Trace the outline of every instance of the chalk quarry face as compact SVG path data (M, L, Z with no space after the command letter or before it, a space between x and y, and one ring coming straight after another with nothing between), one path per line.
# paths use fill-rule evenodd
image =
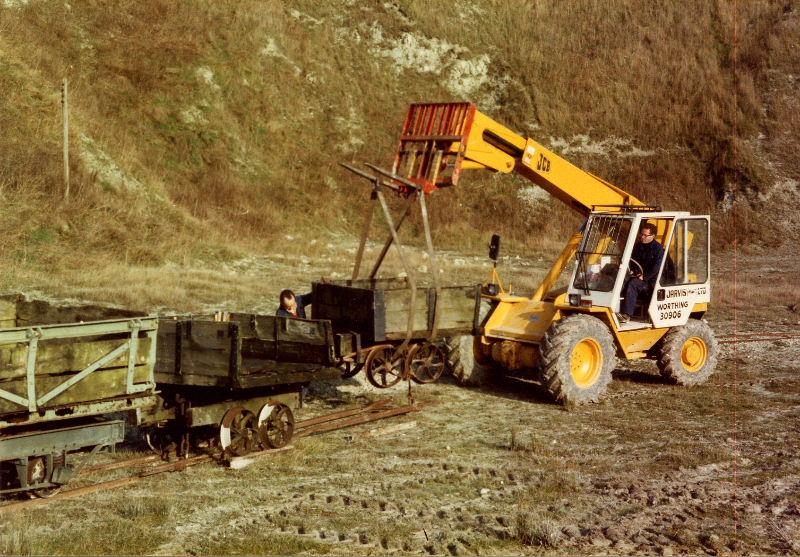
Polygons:
M431 74L439 77L438 82L456 98L471 99L479 103L482 109L489 110L496 108L498 99L502 96L508 77L503 75L492 75L490 71L493 62L487 54L472 55L467 47L436 38L431 38L407 32L394 39L386 38L380 25L374 24L371 31L372 52L377 56L390 59L394 72L411 71L421 74Z

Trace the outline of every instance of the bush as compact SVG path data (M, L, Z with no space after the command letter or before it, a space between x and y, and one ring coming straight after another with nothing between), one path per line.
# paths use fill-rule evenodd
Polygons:
M519 511L516 516L514 527L514 537L519 543L529 546L548 548L552 548L556 546L561 538L561 534L560 529L554 521L536 516L534 516L529 512L523 511Z

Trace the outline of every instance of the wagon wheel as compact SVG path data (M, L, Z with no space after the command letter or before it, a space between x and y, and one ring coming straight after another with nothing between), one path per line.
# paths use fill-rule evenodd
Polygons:
M436 382L444 372L446 359L444 352L437 346L429 341L424 343L415 345L409 352L405 362L406 368L412 380L419 384L424 384Z
M365 369L368 381L374 386L378 388L387 388L396 384L402 379L403 375L404 360L402 352L399 353L392 345L382 345L372 349L365 362Z
M292 411L287 405L280 403L264 405L259 413L258 426L258 432L261 445L265 448L277 449L286 446L293 436L295 420Z
M242 456L258 448L259 440L256 417L252 412L242 407L232 407L227 410L223 417L220 427L220 445L224 452L236 456Z
M47 470L46 457L42 456L36 456L34 457L29 457L27 465L27 475L26 480L29 485L43 483L47 480L49 470Z
M30 486L30 484L45 483L52 473L52 470L48 470L47 465L47 458L43 456L29 457L28 464L27 481ZM39 498L46 498L54 496L63 489L63 485L56 485L56 486L41 488L30 491L35 496ZM59 463L63 463L63 455L53 459L53 467L57 466Z
M358 363L351 360L344 360L339 366L342 371L341 378L346 379L351 378L358 374L364 366L364 362Z
M170 453L177 451L177 444L174 439L171 431L165 427L150 427L145 433L145 439L147 444L152 451L166 461L169 457Z
M38 498L46 499L54 496L61 492L65 485L58 485L53 487L32 490L33 495Z

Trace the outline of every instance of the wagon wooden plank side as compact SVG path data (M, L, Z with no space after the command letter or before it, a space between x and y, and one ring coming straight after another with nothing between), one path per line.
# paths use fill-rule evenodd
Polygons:
M375 319L376 311L383 306L383 290L360 283L349 285L334 283L312 283L314 301L312 308L313 318L330 320L336 332L355 332L361 335L362 344L366 345L373 344L376 340L384 338L383 319Z
M77 343L73 339L65 338L40 343L38 347L36 374L40 376L54 375L62 375L66 373L76 373L111 351L119 345L119 340L83 340ZM26 376L29 345L22 343L0 345L0 385L22 379ZM136 365L145 365L150 348L150 339L144 336L140 339ZM127 366L127 354L121 354L116 358L107 362L103 369Z
M240 389L298 384L339 376L334 334L330 322L241 313L229 314L227 321L216 321L204 318L185 317L178 319L162 319L159 331L158 352L155 376L158 382L171 385L212 386Z
M145 313L126 309L90 304L61 304L43 300L29 299L22 294L0 295L0 323L4 328L49 325L54 324L83 323L91 321L104 321L116 319L126 319L138 317L146 317Z
M409 311L413 314L411 339L425 339L432 333L437 307L437 292L435 288L417 288L413 308L411 304L411 290L406 279L381 279L334 282L319 282L313 284L314 302L312 309L315 318L328 319L333 323L334 331L352 331L361 335L362 343L366 346L386 341L405 339L407 335ZM441 287L438 292L438 311L437 330L438 336L446 336L472 333L480 301L478 285Z
M299 319L265 315L239 314L233 313L231 319L239 322L242 341L242 353L247 358L261 358L280 362L303 363L326 365L335 365L335 355L333 351L334 339L331 324L326 321Z
M33 423L128 410L147 404L154 394L155 382L153 374L157 317L140 317L132 319L121 319L0 329L0 426Z

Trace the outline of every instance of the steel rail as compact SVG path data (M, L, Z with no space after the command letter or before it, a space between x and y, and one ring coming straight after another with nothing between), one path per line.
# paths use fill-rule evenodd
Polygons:
M361 416L357 416L353 418L339 421L323 423L303 429L294 435L298 438L316 434L329 432L366 423L418 411L422 408L422 404L411 404L404 406L398 407L376 412Z
M339 419L350 417L359 414L381 409L391 403L391 399L383 399L360 408L340 411L296 422L295 427L295 431L316 425L320 423L324 423Z
M156 466L140 473L124 478L96 483L91 485L63 491L48 498L34 499L9 503L0 506L0 513L40 506L47 504L53 501L74 498L104 490L113 489L130 485L150 476L166 472L181 471L191 466L211 461L211 455L200 455L187 459Z
M103 471L108 471L131 467L136 467L145 466L151 463L161 460L161 457L154 455L149 455L149 456L133 458L109 463L90 466L81 469L78 475L87 475Z
M333 431L421 410L422 404L411 404L394 408L384 409L392 400L382 399L360 408L340 411L298 422L294 436L298 438ZM0 506L0 513L7 512L45 505L53 501L78 497L99 491L114 489L130 485L148 477L163 473L181 471L193 466L215 460L209 453L193 457L153 466L125 478L100 482L85 486L62 491L50 497L11 502ZM88 467L77 472L75 476L81 476L129 467L146 466L160 459L156 455L145 456ZM268 453L281 452L283 448L256 452L246 456L264 456Z

